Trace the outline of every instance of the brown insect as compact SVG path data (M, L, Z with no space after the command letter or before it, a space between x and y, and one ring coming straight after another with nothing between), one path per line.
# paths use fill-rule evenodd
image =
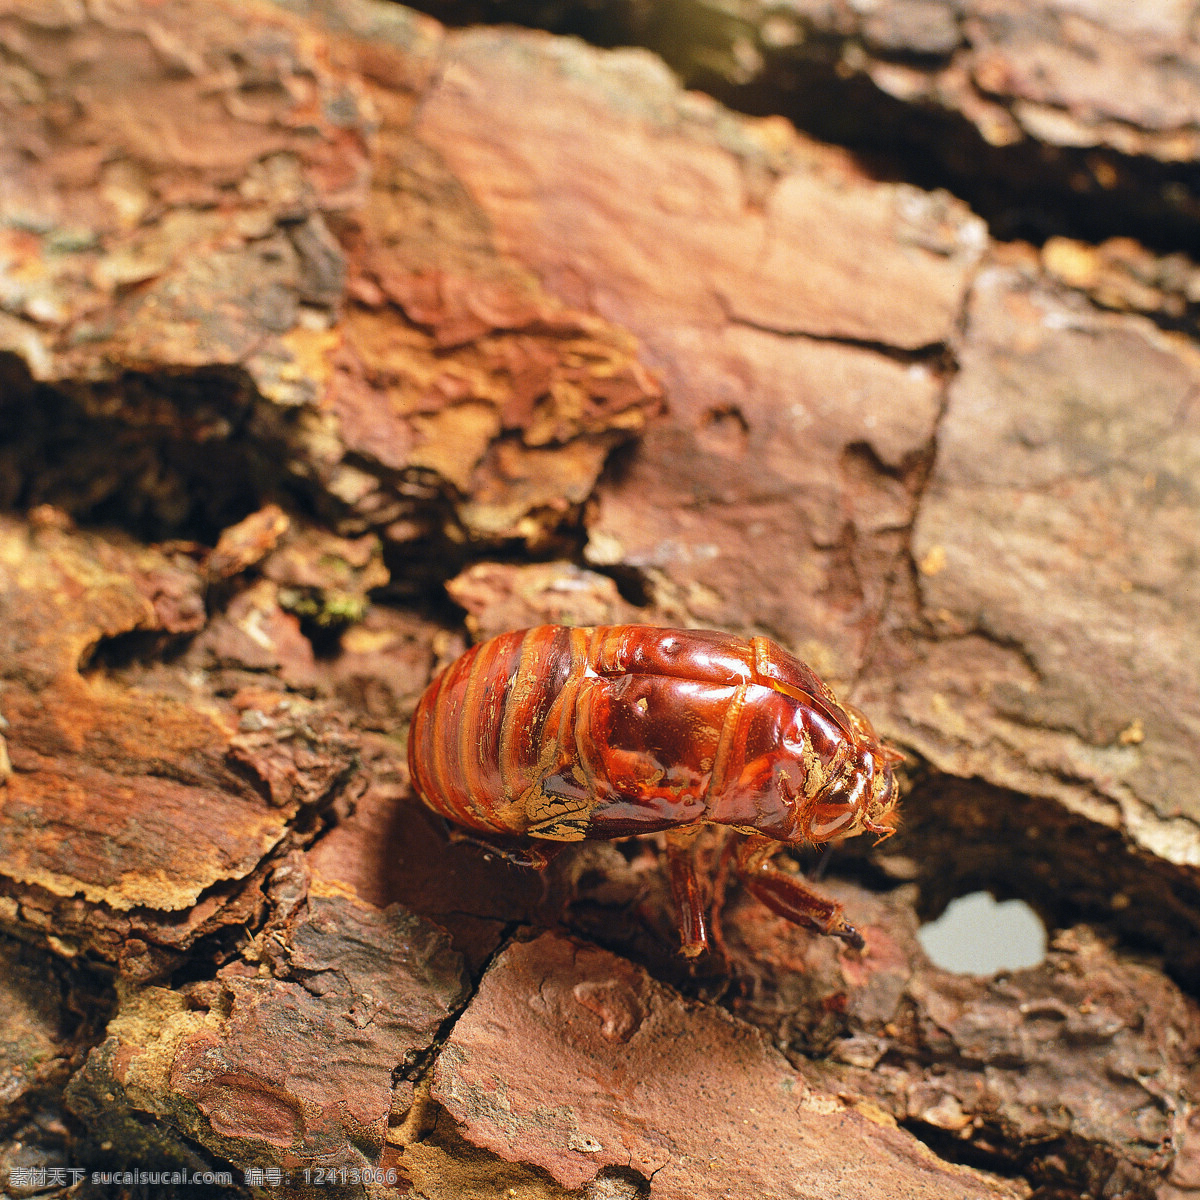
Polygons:
M484 837L524 836L559 841L621 837L665 831L670 885L678 912L684 954L695 955L706 949L705 906L693 856L695 836L706 823L727 826L745 835L735 855L736 871L750 892L776 913L862 948L863 940L836 903L770 863L781 845L814 844L865 831L887 836L894 831L897 794L891 767L903 756L880 742L864 716L839 702L809 667L764 637L747 639L714 632L620 625L585 628L545 626L503 634L474 647L435 678L422 696L412 720L408 752L412 782L429 808Z

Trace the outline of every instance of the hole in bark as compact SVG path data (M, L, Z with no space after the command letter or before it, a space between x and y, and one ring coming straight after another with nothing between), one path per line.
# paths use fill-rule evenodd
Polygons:
M618 445L611 451L606 459L599 478L599 482L616 487L628 481L632 474L636 459L639 453L640 441L635 439Z
M650 1182L643 1174L631 1168L614 1166L602 1169L597 1175L583 1190L582 1200L645 1200L651 1195Z
M588 563L588 568L611 578L615 584L619 595L627 602L637 607L648 607L652 601L652 591L644 573L638 568L620 564L601 566L593 566Z
M749 424L741 410L735 405L730 404L711 408L704 413L696 435L698 444L709 452L731 458L742 458L748 449Z
M191 635L179 635L158 631L135 630L126 633L101 638L79 664L80 673L114 674L125 670L152 665L172 662L185 652L191 640Z
M1035 912L1021 900L1009 900L998 903L989 892L979 891L953 900L937 920L923 925L918 932L918 939L931 961L942 969L962 974L990 975L1005 970L1017 970L1037 966L1046 957L1046 929Z
M1156 1194L1147 1188L1146 1180L1136 1168L1114 1158L1102 1148L1081 1138L1060 1138L1013 1143L1010 1134L998 1127L985 1126L969 1138L916 1120L905 1120L900 1124L928 1146L942 1159L1007 1178L1023 1180L1032 1188L1030 1200L1097 1200L1102 1197L1150 1198Z
M129 374L100 384L69 383L53 387L33 381L21 362L4 354L0 359L0 507L27 510L44 503L64 511L81 526L117 526L148 542L181 537L212 545L221 530L259 508L266 497L285 491L285 429L266 429L271 416L260 411L252 384L234 371L215 369L176 374Z
M984 889L1001 900L1021 899L1035 909L1051 932L1086 923L1123 943L1130 951L1159 955L1163 971L1193 995L1200 991L1200 890L1186 869L1155 859L1126 841L1119 831L1103 828L1043 799L1001 789L977 780L962 780L918 771L903 802L903 822L897 835L879 854L850 840L840 852L843 860L860 861L865 872L882 868L891 878L917 881L920 888L919 913L927 921L941 914L953 899ZM889 856L895 856L901 875L888 868Z

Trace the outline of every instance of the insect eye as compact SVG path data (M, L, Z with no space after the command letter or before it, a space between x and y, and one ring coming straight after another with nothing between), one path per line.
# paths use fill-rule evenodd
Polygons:
M853 822L855 815L853 807L846 802L817 803L809 822L809 836L812 841L823 841L835 836Z
M812 841L826 840L849 828L855 821L865 793L866 781L861 771L854 771L850 775L837 778L818 798L812 808L808 823L809 836Z

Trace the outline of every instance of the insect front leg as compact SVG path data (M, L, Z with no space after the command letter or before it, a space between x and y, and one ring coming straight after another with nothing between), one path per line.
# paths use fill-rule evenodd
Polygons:
M672 895L679 922L682 953L688 957L695 957L707 949L708 941L705 919L705 900L696 872L695 849L699 826L670 829L665 833L668 875Z
M810 887L803 881L778 869L770 860L783 844L767 838L751 836L740 846L737 858L737 873L752 895L772 911L794 923L806 926L840 939L853 948L861 950L865 944L863 937L848 921L840 904Z
M546 870L562 848L562 843L548 843L542 847L522 843L513 838L507 838L501 835L490 836L482 831L469 831L444 821L447 838L452 843L469 845L483 852L484 856L497 858L512 865L541 872Z

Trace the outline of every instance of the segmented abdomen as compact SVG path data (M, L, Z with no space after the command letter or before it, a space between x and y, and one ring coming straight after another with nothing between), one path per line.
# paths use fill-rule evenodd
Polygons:
M410 730L409 763L413 784L428 806L457 823L477 830L558 840L625 836L707 821L753 830L784 841L830 836L858 815L877 824L893 805L889 756L862 719L845 710L807 666L764 638L744 639L720 633L621 625L586 628L546 626L501 635L471 649L433 681L419 702ZM822 798L825 792L863 796L852 813L843 799Z
M432 683L420 700L410 728L408 758L414 786L428 805L462 826L517 835L526 831L528 820L518 798L539 777L538 760L547 715L568 679L582 674L588 640L566 627L545 626L504 634L477 645L453 663Z

